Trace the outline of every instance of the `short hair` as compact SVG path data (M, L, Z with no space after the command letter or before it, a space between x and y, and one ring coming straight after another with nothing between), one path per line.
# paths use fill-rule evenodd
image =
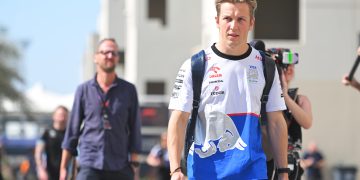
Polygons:
M105 38L101 40L100 40L97 45L97 51L99 49L100 45L106 41L111 41L112 42L117 46L115 47L119 47L115 39L116 38Z
M254 17L255 17L255 11L257 7L257 0L215 0L215 4L217 15L218 16L220 12L220 7L222 3L226 3L226 2L235 4L236 3L245 3L249 5L250 13L251 16Z
M57 110L61 109L65 111L66 113L70 113L69 112L68 108L62 105L60 105L56 107L54 111L54 114Z

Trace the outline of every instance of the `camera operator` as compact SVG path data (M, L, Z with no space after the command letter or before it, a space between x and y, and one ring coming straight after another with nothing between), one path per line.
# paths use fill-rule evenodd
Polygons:
M297 94L298 88L289 88L290 82L294 79L295 73L295 66L298 62L298 53L292 53L289 49L281 48L272 48L265 51L265 43L259 40L256 40L250 43L250 44L259 50L263 50L264 51L275 60L281 79L282 86L283 92L284 97L287 108L283 113L287 124L288 130L288 166L290 169L289 180L300 180L303 173L303 169L300 165L300 155L302 140L302 128L307 129L311 128L312 122L312 113L310 100L305 95ZM272 158L272 152L265 152L267 156L268 175L268 179L270 180L273 178L274 170L274 162ZM263 140L263 146L267 146L267 142L266 135L264 135ZM277 175L275 172L274 179L277 179ZM264 147L265 151L272 148L269 148Z
M284 97L287 108L283 113L288 127L288 151L289 155L288 161L290 169L293 169L292 173L289 174L289 179L298 179L300 180L303 173L303 169L300 165L300 153L302 141L302 128L307 129L311 128L312 122L312 114L311 105L310 101L307 96L297 93L298 88L289 88L290 82L294 79L295 73L295 62L290 64L283 64L287 62L284 60L285 56L283 56L281 60L280 57L279 53L283 51L282 53L285 54L283 50L281 50L275 57L276 62L280 67L282 71L281 79ZM294 168L290 167L294 165Z

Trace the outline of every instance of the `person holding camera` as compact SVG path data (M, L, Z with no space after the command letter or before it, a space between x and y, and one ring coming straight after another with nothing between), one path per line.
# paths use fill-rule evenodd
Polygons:
M303 169L300 165L300 152L302 148L302 128L309 129L312 124L312 112L311 103L307 96L298 94L298 88L289 88L290 82L294 79L295 73L295 64L299 62L298 53L291 52L290 49L282 48L274 48L266 49L264 41L258 40L254 40L249 43L256 49L264 52L276 62L277 67L280 77L284 99L287 109L283 111L283 115L286 121L288 132L288 165L290 168L289 179L294 180L300 180L303 173ZM263 146L267 159L268 180L277 179L277 175L276 172L274 178L274 163L267 133L265 129L266 127L266 123L262 123Z
M354 88L358 90L359 92L360 90L360 84L357 79L356 80L354 76L350 81L349 79L349 75L344 75L346 76L343 76L342 82L345 86L349 86L349 85ZM357 53L359 57L360 55L360 46L357 50Z
M304 171L300 164L300 152L302 148L302 128L309 129L312 125L312 120L313 122L311 103L308 97L304 95L298 93L298 88L288 88L295 75L295 66L298 62L298 56L296 53L292 53L287 49L280 49L279 47L273 55L273 59L274 58L281 72L281 80L284 98L287 109L282 112L285 118L288 129L288 161L291 171L289 175L289 179L300 180L302 175ZM286 59L290 57L294 59ZM275 177L277 176L275 173Z

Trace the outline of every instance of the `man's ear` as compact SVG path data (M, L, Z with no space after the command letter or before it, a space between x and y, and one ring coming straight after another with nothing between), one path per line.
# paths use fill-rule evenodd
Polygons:
M255 17L252 17L250 21L250 31L253 31L255 24Z
M216 23L218 29L219 27L219 17L217 16L215 16L215 19Z
M96 53L93 57L93 62L96 63L96 58L97 54Z

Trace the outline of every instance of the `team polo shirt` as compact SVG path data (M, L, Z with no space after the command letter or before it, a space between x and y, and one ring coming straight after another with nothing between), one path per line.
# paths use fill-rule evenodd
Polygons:
M249 46L248 51L240 56L230 56L222 53L216 49L215 44L205 50L206 56L205 72L202 84L201 98L198 117L195 130L195 141L190 150L188 158L188 175L189 179L267 179L266 168L266 158L262 149L261 132L259 120L261 103L260 100L265 84L263 69L262 57L258 51ZM169 109L187 112L191 112L192 108L193 92L191 70L191 60L187 59L182 65L177 75L169 106ZM268 112L277 111L286 109L285 103L283 97L278 74L276 70L274 81L270 90L268 102L266 106Z

